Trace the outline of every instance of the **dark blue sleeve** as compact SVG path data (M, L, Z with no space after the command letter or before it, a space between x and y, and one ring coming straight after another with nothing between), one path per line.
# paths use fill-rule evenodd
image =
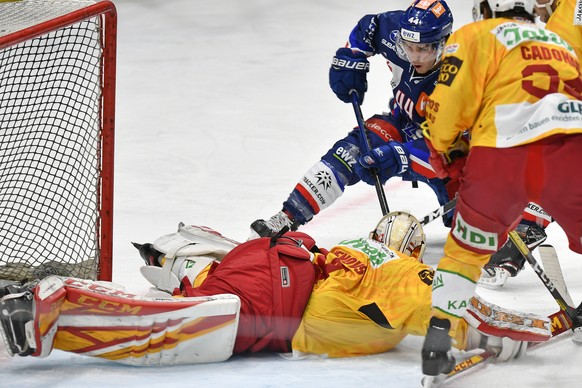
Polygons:
M348 47L355 48L370 54L374 54L377 52L374 37L376 33L378 22L378 15L365 15L358 23L350 33L348 41Z
M394 34L399 30L399 22L402 11L392 11L379 14L368 14L361 18L350 34L348 40L348 47L355 48L371 55L393 50L393 46Z

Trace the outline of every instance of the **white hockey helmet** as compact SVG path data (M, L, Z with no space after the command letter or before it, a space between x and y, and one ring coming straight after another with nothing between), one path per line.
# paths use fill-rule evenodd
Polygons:
M409 213L401 211L396 211L388 214L383 217L372 232L370 232L370 238L385 244L390 248L417 259L420 263L422 259L426 246L425 241L425 234L421 224L414 216Z
M535 0L474 0L473 11L473 17L474 21L476 21L484 19L483 6L487 6L490 8L492 15L490 16L495 17L498 12L503 12L520 9L523 10L530 15L534 16L534 6Z

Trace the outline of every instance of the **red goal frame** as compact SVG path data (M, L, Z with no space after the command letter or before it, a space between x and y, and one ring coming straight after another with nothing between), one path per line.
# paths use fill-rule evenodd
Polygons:
M101 131L101 157L100 192L98 196L100 204L99 217L97 228L100 254L98 276L99 280L112 280L113 222L114 155L115 113L116 57L117 35L117 11L114 4L110 1L102 1L28 28L0 37L0 50L4 49L51 32L91 18L102 17L104 27L101 33L103 52L102 63Z

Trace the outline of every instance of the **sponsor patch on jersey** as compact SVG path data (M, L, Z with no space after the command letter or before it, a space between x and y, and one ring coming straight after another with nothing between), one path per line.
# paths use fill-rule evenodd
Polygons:
M361 252L368 256L370 263L373 268L377 268L389 261L394 259L398 259L399 257L396 253L391 250L384 244L374 240L365 238L361 238L353 240L344 240L337 245L342 245Z
M424 269L419 272L418 275L421 281L427 285L430 286L432 285L434 276L434 270L430 269Z
M438 83L450 86L454 80L460 69L462 65L463 61L458 58L454 56L450 56L445 58L441 67L438 80Z
M573 23L575 25L582 25L582 0L577 0L575 6Z
M511 22L507 22L499 25L490 31L496 38L499 43L506 47L507 50L511 50L527 42L537 42L559 46L573 52L572 47L562 38L553 32L532 24L532 25L521 23Z
M392 30L390 33L389 38L392 43L395 43L399 32L398 30Z
M444 56L445 55L455 54L458 50L460 46L458 43L453 43L455 44L450 44L445 46L444 52Z
M493 252L497 250L498 244L498 237L497 233L484 231L466 222L463 218L460 213L457 213L456 218L456 225L452 228L452 233L455 238L468 246L484 251Z

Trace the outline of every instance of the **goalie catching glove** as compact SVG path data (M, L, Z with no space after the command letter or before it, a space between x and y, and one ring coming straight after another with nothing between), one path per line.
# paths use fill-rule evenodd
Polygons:
M182 287L190 287L195 286L205 278L207 273L212 270L225 255L239 244L235 241L226 238L219 233L209 228L197 226L186 226L180 222L177 232L160 237L152 244L141 244L133 243L146 263L146 266L139 268L142 274L155 288L147 296L162 296L159 291L170 294L179 294Z
M362 154L354 168L356 173L361 180L371 185L375 184L373 171L377 171L382 185L390 178L401 174L407 171L409 167L409 158L410 154L405 145L395 141L390 141L388 143L375 148L369 152Z

